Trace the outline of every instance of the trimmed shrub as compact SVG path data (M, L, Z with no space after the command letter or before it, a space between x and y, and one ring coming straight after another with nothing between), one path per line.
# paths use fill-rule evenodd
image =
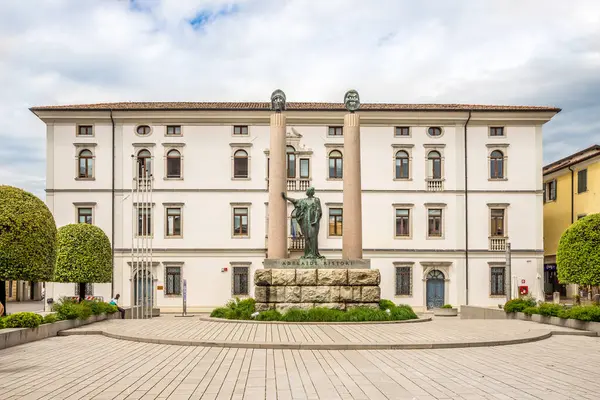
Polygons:
M308 321L308 313L304 310L293 308L287 311L282 317L282 321L291 322L304 322Z
M252 298L248 298L241 300L239 298L235 298L235 299L228 302L226 306L228 310L227 316L226 318L230 319L234 319L247 320L252 319L251 314L255 313L255 300Z
M220 307L215 309L211 312L210 317L217 318L227 318L228 316L229 309L228 309L224 307Z
M395 308L391 310L391 319L394 320L400 320L417 319L418 317L411 307L407 305L402 304L395 307Z
M88 301L77 303L71 300L61 299L62 300L54 304L52 308L54 312L56 312L58 318L62 320L80 319L84 320L88 318L93 314L92 309Z
M522 312L527 315L538 314L539 314L539 308L534 306L528 306L523 309Z
M256 318L256 320L261 321L278 321L282 320L282 315L279 311L275 310L266 310L268 311L261 312Z
M524 309L528 307L536 307L536 300L531 297L527 296L527 297L518 298L510 300L504 304L504 311L508 313L519 312L523 312Z
M570 309L568 314L569 318L585 321L600 322L600 306L593 305L591 306L575 306Z
M382 310L390 309L391 310L396 306L392 301L385 299L381 299L379 302L379 308Z
M600 285L600 214L591 214L577 221L568 228L562 235L558 245L557 254L557 272L558 278L561 283L575 283L581 285Z
M10 186L0 185L0 281L7 280L21 280L41 282L52 280L56 257L56 242L57 232L54 219L48 208L42 200L32 194L20 189Z
M0 317L0 329L1 329L5 328L4 323L4 318L2 317Z
M113 312L119 311L117 307L108 303L99 301L85 301L81 303L90 308L92 315L97 315L115 313Z
M539 314L545 316L552 316L556 317L560 315L559 314L565 307L558 304L548 303L543 303L538 307L539 311Z
M450 304L446 304L444 305L440 308L447 309L451 309L452 307L452 305Z
M49 314L45 316L44 315L42 324L46 324L53 323L59 321L59 319L57 315L55 314Z
M367 307L355 307L343 312L338 321L358 322L363 321L383 321L390 320L393 309L389 315L386 311L372 309Z
M20 312L18 313L12 314L4 318L4 324L6 328L35 328L42 324L43 320L42 316L36 313L30 312Z

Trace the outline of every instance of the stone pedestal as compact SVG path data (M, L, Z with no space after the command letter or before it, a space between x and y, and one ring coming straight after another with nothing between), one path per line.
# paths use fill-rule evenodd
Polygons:
M360 133L360 118L358 114L354 113L345 114L344 121L344 151L343 174L343 209L342 254L342 259L362 259L362 229L361 174Z
M272 259L281 259L287 257L287 206L286 201L282 198L281 193L286 191L286 135L285 131L286 127L286 117L282 112L272 113L270 119L270 144L269 167L269 179L268 228L267 251L267 258Z

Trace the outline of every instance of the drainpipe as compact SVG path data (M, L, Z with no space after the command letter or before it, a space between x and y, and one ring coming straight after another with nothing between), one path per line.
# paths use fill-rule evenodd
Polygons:
M112 108L110 111L110 116L112 127L112 198L111 196L112 203L111 212L112 216L111 221L111 238L112 260L111 285L111 298L115 297L114 296L114 276L115 254L115 122L113 118Z
M468 208L468 174L467 139L468 123L470 122L472 110L469 110L468 118L465 123L464 130L464 187L465 209L465 280L466 285L465 290L465 301L466 305L469 305L469 249Z
M571 172L571 224L573 224L575 222L574 217L574 171L570 165L568 168ZM555 189L557 192L557 187Z

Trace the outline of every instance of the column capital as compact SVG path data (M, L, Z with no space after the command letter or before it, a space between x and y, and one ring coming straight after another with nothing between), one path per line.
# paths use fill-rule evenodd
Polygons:
M355 113L348 113L344 115L344 126L349 127L359 127L360 125L360 118L359 114Z
M270 116L270 125L273 127L285 127L286 125L286 115L280 112L275 112L277 113L272 113Z

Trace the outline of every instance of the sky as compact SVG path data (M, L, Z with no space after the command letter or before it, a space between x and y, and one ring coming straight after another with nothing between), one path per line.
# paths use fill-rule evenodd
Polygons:
M600 142L600 0L505 0L501 1L461 0L197 0L0 0L0 183L21 187L45 198L45 125L28 110L30 106L125 101L267 101L274 88L283 88L289 101L342 101L344 92L350 88L358 89L362 102L508 104L557 106L564 110L544 127L544 163L548 163Z

